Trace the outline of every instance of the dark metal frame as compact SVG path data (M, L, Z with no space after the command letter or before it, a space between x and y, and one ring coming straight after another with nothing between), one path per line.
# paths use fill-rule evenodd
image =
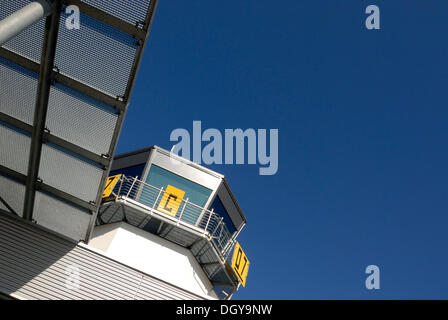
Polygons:
M51 73L53 69L56 52L56 47L58 35L60 18L61 6L60 0L56 0L53 4L52 13L46 18L44 40L42 52L39 76L37 97L34 118L28 168L23 214L24 219L31 221L33 213L38 176L40 164L45 126L51 85Z
M36 186L36 190L40 190L52 195L62 200L67 201L72 204L84 209L91 211L95 210L96 206L93 204L85 201L62 191L53 187L48 185L41 181L37 181ZM27 176L1 165L0 166L0 174L10 178L20 183L25 184L27 179Z
M60 83L65 86L75 90L79 92L122 111L126 110L126 105L124 102L120 101L119 97L115 97L91 87L85 84L62 74L57 70L53 68L51 76L51 80ZM13 52L7 49L0 47L0 56L23 67L32 71L39 74L40 68L40 64Z
M53 135L45 129L42 138L44 142L49 142L81 156L85 158L101 165L104 167L109 166L110 162L109 157L100 156L93 152ZM8 115L4 113L0 112L0 121L6 123L22 130L28 133L32 134L33 126L26 123Z
M148 30L142 29L135 25L133 25L99 9L83 2L80 0L63 0L63 4L68 5L75 5L79 7L80 11L89 16L103 22L135 37L141 39L145 39Z
M27 176L0 165L0 173L10 177L26 185L23 217L27 220L31 221L33 217L34 202L36 191L40 190L85 209L89 210L92 216L86 235L85 241L88 242L94 227L100 204L103 190L110 171L111 162L117 146L118 140L135 83L137 74L151 27L158 0L151 0L144 22L134 25L79 0L52 0L53 6L52 13L46 19L43 48L40 64L4 48L0 48L0 56L38 74L39 74L38 87L33 125L32 126L6 114L0 112L0 120L32 135ZM63 5L77 5L81 12L130 35L137 39L138 46L124 97L116 97L60 73L54 64L60 16ZM117 110L118 118L111 141L112 141L107 155L99 155L51 134L45 127L49 96L51 85L54 81L60 83L83 94L102 102ZM104 171L95 201L93 203L89 203L48 185L38 179L42 147L47 141L100 165Z
M156 9L157 9L158 0L151 0L143 26L145 37L139 40L136 54L131 71L131 75L128 82L124 99L126 107L124 111L120 112L118 121L114 132L111 146L109 152L110 155L114 155L118 142L118 138L121 132L127 109L129 105L132 92L134 88L137 75L141 62L146 44L148 39ZM99 210L99 205L98 205L95 211L93 212L86 235L85 242L89 241L96 223ZM102 197L102 192L104 188L111 169L110 166L104 171L100 187L97 194L96 204L100 204ZM102 21L101 17L95 17L99 20L107 23L111 21ZM78 0L74 2L79 2Z

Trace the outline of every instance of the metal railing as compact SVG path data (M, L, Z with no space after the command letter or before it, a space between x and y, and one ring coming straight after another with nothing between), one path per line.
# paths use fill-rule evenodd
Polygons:
M224 260L228 260L230 253L236 242L234 237L229 231L222 217L212 210L208 210L189 201L188 198L182 200L176 213L175 216L169 215L157 209L161 202L165 191L164 188L158 188L135 178L122 175L112 191L113 196L131 199L144 205L155 211L160 215L173 218L177 221L177 225L185 223L200 229L203 234L210 237L214 245L221 255Z

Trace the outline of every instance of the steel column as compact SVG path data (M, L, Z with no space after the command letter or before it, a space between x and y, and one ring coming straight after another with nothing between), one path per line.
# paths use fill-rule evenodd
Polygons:
M51 82L51 75L54 64L59 25L61 8L61 4L60 0L55 0L54 5L54 10L50 17L46 17L45 32L45 36L43 46L37 95L30 152L30 156L28 166L28 170L23 215L24 219L31 221L33 213L36 190L42 150L42 145L47 113Z

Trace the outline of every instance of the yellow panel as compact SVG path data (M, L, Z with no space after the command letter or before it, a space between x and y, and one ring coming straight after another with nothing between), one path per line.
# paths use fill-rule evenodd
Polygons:
M185 194L185 191L181 190L170 185L168 185L166 190L161 200L157 209L158 210L162 212L172 216L175 217L180 206L182 200Z
M116 184L119 180L122 175L120 173L119 175L111 176L107 179L106 187L103 193L102 197L105 198L109 197L113 190Z
M232 268L243 286L244 287L245 287L246 281L247 276L250 262L242 249L239 243L236 243L236 244L233 255L232 262Z

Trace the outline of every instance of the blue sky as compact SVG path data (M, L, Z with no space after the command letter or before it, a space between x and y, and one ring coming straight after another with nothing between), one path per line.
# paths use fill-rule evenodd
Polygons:
M248 219L248 223L239 239L251 261L247 285L235 295L235 299L411 299L448 298L447 209L448 149L447 104L448 52L446 15L448 2L442 0L350 1L283 0L276 2L264 0L227 1L205 0L191 1L172 0L160 2L118 149L119 153L156 144L167 149L171 149L170 132L178 127L192 130L192 120L201 120L204 129L249 128L279 129L279 172L272 176L259 176L257 165L215 165L210 167L227 177ZM379 5L381 12L381 30L368 31L365 27L365 8L371 4ZM381 289L369 291L364 286L366 265L377 264L381 271Z

